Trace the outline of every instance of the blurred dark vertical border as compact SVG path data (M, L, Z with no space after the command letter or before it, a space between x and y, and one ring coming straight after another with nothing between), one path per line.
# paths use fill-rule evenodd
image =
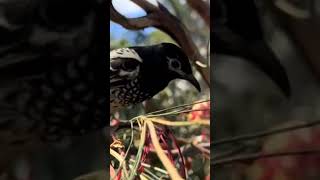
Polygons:
M97 48L99 52L96 54L101 54L101 56L96 58L100 60L96 67L103 69L96 72L101 72L104 74L97 74L97 87L100 91L101 96L105 99L105 106L101 106L101 112L105 112L105 116L102 116L106 122L105 132L106 134L106 144L104 149L106 156L104 165L107 172L107 177L109 174L110 155L109 150L110 145L109 126L110 126L109 119L110 110L109 97L109 77L109 66L110 61L109 60L110 40L110 34L109 29L110 23L109 18L110 20L110 11L108 2L105 0L100 0L100 5L96 5L99 12L100 12L96 23L101 25L101 28L98 28L96 33L98 37L96 39L98 40L97 44L99 44L99 48Z
M98 117L102 119L98 121L106 125L105 130L107 134L109 116L108 91L107 79L109 70L107 69L109 61L108 49L110 49L108 44L109 34L108 27L109 29L109 14L108 1L104 0L92 0L95 13L95 19L93 27L94 27L92 47L87 47L86 50L89 50L88 54L90 58L90 62L93 66L94 73L94 83L95 95L94 93L95 98L100 100L104 103L94 107L91 107L95 109L100 108L100 112L103 113ZM32 153L32 161L37 161L37 159L41 159L41 163L37 162L34 164L36 167L43 166L39 168L41 172L34 173L40 177L55 178L59 177L59 170L64 169L64 173L66 173L66 177L74 177L74 172L71 172L74 167L70 167L70 171L68 166L67 170L63 162L68 159L74 162L69 164L79 164L79 169L74 171L77 173L81 172L86 172L80 164L92 163L94 162L86 162L86 156L82 157L72 158L73 153L69 151L66 151L65 156L61 156L63 151L56 153L51 149L45 149L41 152ZM30 74L42 71L51 70L54 58L52 56L46 60L47 56L40 58L34 64L27 62L15 67L14 65L8 69L2 68L6 66L5 62L1 61L6 50L10 50L11 47L15 47L15 44L7 49L1 49L0 68L0 72L1 88L8 89L12 87L3 87L3 84L7 83L7 80L15 81L14 77L18 76L19 79L29 79ZM33 14L34 6L29 9L23 9L24 2L17 1L8 2L12 4L12 9L8 8L8 13L19 14L15 17L17 21L16 23L27 24L33 20L28 15ZM20 43L19 38L31 32L27 28L21 32L15 31L11 34L6 34L6 29L1 27L0 30L1 45L5 46L6 40L16 39L17 43ZM102 166L108 173L109 163L109 140L108 138L103 150L102 150L105 154L105 158L100 160ZM87 147L86 145L79 143L81 145L75 146L78 148L84 148L84 152L88 151L95 152L95 147ZM49 53L55 50L48 47L42 47L40 43L39 47L35 46L35 52L42 49L48 49ZM6 114L0 113L0 121L1 131L6 125L1 121ZM28 51L33 48L26 43L24 49L20 49L23 53ZM45 3L48 1L42 0L44 1L30 1L30 5ZM47 36L41 37L41 32L39 32L39 36L35 38L40 42L42 42L42 38L47 38ZM10 139L15 139L16 138L7 136L5 140L1 135L0 142ZM1 147L0 161L2 161L4 151ZM75 149L73 154L81 154L79 149ZM17 128L25 126L25 122L21 122ZM5 19L1 19L1 25L6 25ZM69 9L70 17L74 13L72 8ZM0 108L2 109L5 102L0 102ZM55 51L68 51L68 49L58 49ZM19 155L12 151L13 156L18 157ZM90 134L89 139L97 137L91 134ZM0 9L1 17L4 13L4 10ZM96 143L99 140L93 139L92 144ZM25 18L26 22L17 22ZM44 65L44 67L49 69L42 69L40 65ZM74 1L76 7L77 5L78 1ZM14 64L14 62L7 62L10 66L10 63ZM11 136L17 136L14 132ZM76 142L83 140L81 139L77 139ZM20 143L18 140L13 143ZM9 162L10 165L15 163L13 162ZM88 143L88 138L84 138ZM79 52L70 52L76 54ZM19 12L19 8L21 8L21 12ZM55 52L60 56L59 52ZM1 2L0 5L1 7L3 2ZM50 173L43 175L46 172ZM26 12L26 15L22 14ZM66 42L67 44L72 42ZM19 53L18 49L16 53ZM61 62L57 62L58 65ZM2 93L0 96L2 99ZM67 109L62 111L68 111ZM2 136L2 130L0 133ZM87 157L89 159L91 155ZM49 161L52 161L51 165ZM89 165L83 167L89 167ZM62 5L64 5L63 1ZM29 39L25 41L31 40ZM67 46L63 48L69 47Z
M106 170L109 176L109 168L110 158L109 147L110 143L109 128L110 125L109 120L109 112L110 108L109 100L109 81L108 83L109 77L109 56L110 42L109 44L110 34L109 29L110 23L109 18L110 20L110 11L108 1L104 0L99 0L99 2L96 6L97 12L99 12L96 21L98 28L96 29L95 38L97 40L96 45L97 43L97 48L92 48L97 52L93 52L96 56L97 61L96 67L97 71L95 79L96 81L96 88L98 93L97 95L102 98L97 99L104 99L103 106L98 107L101 108L101 112L106 112L102 117L102 121L106 121L106 125L104 129L106 136L106 142L104 151L106 156L103 162L103 166Z
M107 32L107 35L108 43L105 43L107 51L104 52L108 52L108 53L103 61L107 63L106 66L108 69L106 70L108 82L105 83L109 84L107 86L108 87L105 91L108 104L106 105L107 111L106 109L107 115L107 116L105 120L107 121L106 134L107 139L106 150L105 149L106 155L106 165L107 175L109 179L111 179L109 176L110 171L109 167L110 163L110 148L111 138L109 128L110 130L110 102L110 92L109 94L110 89L109 85L110 83L109 81L110 61L110 57L109 53L110 49L110 33L109 29L110 25L110 13L109 2L104 0L103 2L105 2L104 5L106 8L107 16L105 19L108 23L105 24L109 27L106 27L105 32Z

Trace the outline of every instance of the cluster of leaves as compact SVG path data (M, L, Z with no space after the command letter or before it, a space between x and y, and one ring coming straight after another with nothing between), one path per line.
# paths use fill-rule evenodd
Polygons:
M131 128L124 128L113 133L113 142L110 146L111 156L114 157L110 166L110 176L115 179L133 179L137 176L141 179L199 179L209 178L210 142L209 126L210 124L209 116L210 108L210 101L203 101L194 104L179 106L175 108L169 109L171 111L159 111L134 118L129 121ZM114 119L112 125L115 128L121 124L115 122L120 120ZM162 117L177 117L178 121L169 120Z

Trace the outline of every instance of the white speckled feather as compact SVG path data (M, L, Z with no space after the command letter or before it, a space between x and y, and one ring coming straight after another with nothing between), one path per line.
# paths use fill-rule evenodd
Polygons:
M121 49L116 49L110 52L110 60L111 60L115 58L130 58L135 59L142 63L143 61L141 57L139 56L135 50L127 48L119 48Z

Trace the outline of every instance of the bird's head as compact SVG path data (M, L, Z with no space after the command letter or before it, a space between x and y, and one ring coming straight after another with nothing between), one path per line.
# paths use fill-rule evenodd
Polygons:
M183 79L189 81L194 87L200 91L200 84L193 75L191 65L187 56L178 46L168 43L159 44L148 46L139 46L117 49L110 52L110 95L112 103L112 110L133 104L139 103L149 99L164 89L169 83L171 81L175 79Z
M191 65L187 56L183 51L183 50L174 44L170 43L162 43L158 45L156 45L159 49L161 55L161 59L162 63L166 66L168 74L167 75L171 77L173 79L182 79L186 80L192 84L198 91L201 91L200 85L199 83L193 75Z

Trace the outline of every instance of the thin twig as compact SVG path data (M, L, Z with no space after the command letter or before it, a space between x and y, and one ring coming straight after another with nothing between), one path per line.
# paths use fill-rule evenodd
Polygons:
M304 150L296 151L282 152L270 153L266 154L256 153L243 155L239 155L234 157L217 160L212 159L211 161L211 165L214 166L220 166L238 162L249 161L265 158L279 157L286 156L298 156L309 155L320 154L320 149L313 149L311 150Z
M179 174L176 169L168 158L165 154L161 147L160 142L159 144L159 140L157 137L156 131L154 126L152 122L147 120L145 123L147 124L150 134L152 143L154 147L159 158L163 164L171 178L171 179L176 180L182 180L181 176Z
M136 164L135 163L132 169L132 173L129 178L129 180L134 179L141 160L142 150L145 143L146 137L147 127L146 129L146 124L144 124L142 130L141 128L140 141L138 151L136 155L136 160L135 158Z
M210 126L210 121L208 120L202 120L186 121L169 121L157 118L147 118L151 121L155 123L156 123L169 126L182 126L199 125L203 125Z
M145 115L155 114L155 113L157 114L161 112L168 111L174 109L189 107L193 105L202 103L211 101L209 100L203 100L199 101L192 103L185 104L172 107L163 109L161 110L154 111L147 114Z
M303 124L295 125L289 126L291 127L280 128L274 129L256 133L238 136L230 138L227 138L219 140L212 142L212 146L216 147L217 146L226 144L231 143L233 143L241 141L251 140L263 137L281 133L285 133L291 131L297 130L310 127L315 126L320 124L320 120L316 120L318 121L307 122Z
M193 146L201 152L205 154L206 155L210 155L210 149L207 149L200 145L198 144L200 143L193 142L192 145Z
M146 168L149 168L164 174L167 175L168 175L167 171L158 167L156 167L146 163L141 163L142 166ZM133 159L128 159L132 162L135 163L137 162Z
M232 156L235 154L240 152L244 150L246 146L242 145L240 145L235 148L229 149L221 153L218 153L212 154L211 159L217 160L220 159Z
M123 168L125 177L128 177L128 174L126 170L126 163L125 158L121 156L121 155L112 149L110 147L110 154L117 159L122 166ZM118 172L117 173L116 171L115 176L117 176ZM113 176L112 179L114 178Z

